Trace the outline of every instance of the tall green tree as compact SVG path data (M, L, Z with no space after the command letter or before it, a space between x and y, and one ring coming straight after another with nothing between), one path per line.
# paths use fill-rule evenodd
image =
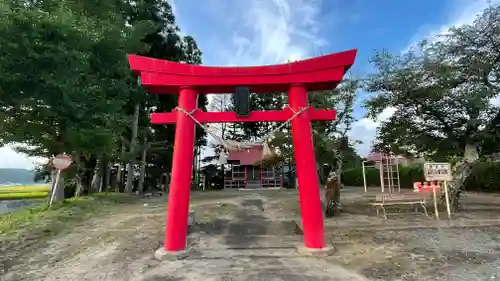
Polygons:
M61 152L72 153L76 163L74 171L68 170L67 176L74 176L78 185L90 186L91 182L98 182L98 175L102 179L107 173L107 161L115 162L119 158L134 159L140 155L140 144L121 157L119 151L124 138L129 140L127 145L144 143L143 138L173 141L173 126L157 128L150 134L144 134L149 127L148 114L155 110L165 111L175 106L177 97L173 95L152 96L138 85L128 66L125 54L132 53L190 63L201 63L201 53L192 37L180 37L170 6L164 1L59 1L49 0L37 1L5 0L0 6L0 29L3 35L0 53L0 69L4 74L0 79L0 113L2 117L0 140L3 144L22 144L17 149L33 156L51 157ZM167 144L165 149L152 152L151 162L160 164L159 170L166 170L164 165L170 165L172 145ZM137 130L139 137L132 137L134 118L137 105L139 105ZM203 95L200 99L201 108L207 103ZM203 136L199 134L198 143L202 143Z
M123 128L124 120L120 110L128 98L127 75L126 62L123 56L127 37L110 22L100 22L74 13L71 8L62 1L42 1L47 12L34 5L19 6L17 0L0 6L0 29L3 35L0 57L0 69L3 74L0 80L1 113L2 117L0 140L3 144L20 143L25 144L17 149L30 155L50 158L59 153L71 153L77 159L113 149L115 138Z
M376 72L367 79L366 90L377 94L365 103L370 115L374 118L390 107L396 111L389 119L381 124L378 133L378 147L398 153L429 158L442 161L459 158L460 160L455 168L455 179L451 184L453 210L458 210L461 189L471 171L472 163L480 157L486 157L499 149L498 142L500 134L500 108L491 101L499 95L500 45L500 6L487 8L472 24L451 28L447 34L431 41L422 41L418 46L403 54L392 54L386 51L377 52L373 60Z
M126 1L125 16L128 24L135 25L139 23L143 25L152 26L149 30L141 35L142 41L147 46L141 51L135 53L137 54L149 57L191 64L202 64L202 53L193 37L189 36L184 37L180 35L180 30L175 21L175 17L173 13L171 5L166 1L158 0L147 0L145 1ZM159 185L162 175L170 171L175 131L175 126L153 126L153 133L149 141L155 143L164 143L164 149L159 147L151 150L147 157L147 162L151 164L147 168L148 175L152 177L150 181L153 186ZM141 107L145 110L141 115L141 127L148 127L149 113L156 112L168 112L174 110L177 105L178 93L169 93L170 95L149 95ZM201 128L197 128L196 135L196 141L197 149L199 152L201 146L205 144L205 134ZM206 95L199 95L198 104L201 109L205 110L207 103ZM129 157L140 157L137 151ZM134 106L130 103L129 107ZM136 143L141 140L135 140Z

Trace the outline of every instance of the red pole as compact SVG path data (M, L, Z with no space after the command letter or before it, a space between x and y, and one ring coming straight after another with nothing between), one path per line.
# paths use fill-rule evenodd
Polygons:
M178 112L176 127L172 166L171 186L169 195L164 248L167 251L179 251L184 249L186 245L186 239L190 197L190 191L192 166L194 155L195 127L194 121L188 116L181 112ZM197 107L197 95L196 91L188 87L180 88L178 107L190 112Z
M307 110L291 121L292 135L296 167L296 172L298 179L300 204L304 236L304 242L306 247L316 249L325 247L324 228L323 216L320 197L320 193L318 179L310 119ZM288 97L290 107L296 112L308 106L308 100L307 93L303 84L294 84L290 86Z

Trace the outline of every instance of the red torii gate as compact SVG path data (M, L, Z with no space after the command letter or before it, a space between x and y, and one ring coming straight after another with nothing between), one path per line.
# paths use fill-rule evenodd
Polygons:
M193 117L201 123L242 122L286 122L297 112L305 110L291 121L292 135L299 189L299 194L305 247L313 249L325 248L323 217L310 121L318 120L325 121L335 120L336 114L335 110L317 110L309 107L307 91L332 90L338 85L347 71L354 63L357 51L356 49L286 64L251 67L213 67L185 64L132 55L128 56L130 67L140 78L143 86L151 92L161 94L170 93L179 95L178 108L186 112L191 112ZM168 252L182 251L186 246L186 241L195 135L195 121L183 112L176 111L168 113L151 113L151 124L176 124L175 138L172 167L171 185L168 204L164 250ZM288 92L289 107L283 110L269 111L253 111L246 117L238 117L235 112L203 112L197 109L197 94L208 93L233 93L236 87L249 87L251 92L260 94L272 92Z

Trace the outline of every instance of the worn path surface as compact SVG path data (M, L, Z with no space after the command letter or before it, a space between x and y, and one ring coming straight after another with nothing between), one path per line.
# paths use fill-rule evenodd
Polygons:
M188 241L191 251L187 257L181 260L157 262L152 259L153 253L161 244L166 204L159 199L152 200L147 206L139 205L131 207L103 218L99 218L73 229L51 240L48 244L31 251L18 254L0 280L12 281L17 280L93 280L142 280L146 281L215 280L271 280L276 281L323 280L354 281L367 279L358 274L333 263L321 259L300 257L296 252L293 246L302 242L302 236L297 234L294 221L280 219L276 209L267 208L270 199L258 193L240 193L222 198L211 199L207 196L200 200L194 200L193 207L196 211L198 223L192 229Z
M497 224L472 227L464 227L472 222L497 220L500 209L500 197L480 194L464 194L463 203L464 211L453 215L453 222L465 226L458 228L444 228L432 217L412 213L411 208L395 210L387 221L377 217L369 206L370 198L355 188L342 190L343 213L326 220L325 229L328 241L336 247L336 254L324 259L307 258L297 255L293 246L302 243L302 236L297 233L295 219L299 217L298 195L295 190L263 191L193 192L192 206L196 214L196 224L191 230L188 241L191 251L185 259L159 263L153 260L153 252L162 245L166 205L166 198L150 199L138 204L116 206L104 214L78 226L69 228L59 235L49 240L38 240L28 235L14 245L4 248L0 242L0 280L11 281L61 280L155 281L268 280L315 281L319 280L422 281L444 280L449 281L483 281L500 280L500 229Z
M257 195L253 195L242 200L232 221L221 220L216 223L217 228L196 226L194 232L199 231L198 235L194 234L198 240L193 254L183 261L178 261L168 264L161 264L149 280L183 280L182 275L188 280L239 280L243 281L258 280L285 280L296 281L309 280L313 281L320 280L366 280L360 276L338 266L333 265L319 259L302 257L297 254L293 244L301 244L301 236L295 235L296 225L290 221L276 221L269 218L265 208L265 199ZM168 271L175 263L178 268L175 273L166 279L159 272Z

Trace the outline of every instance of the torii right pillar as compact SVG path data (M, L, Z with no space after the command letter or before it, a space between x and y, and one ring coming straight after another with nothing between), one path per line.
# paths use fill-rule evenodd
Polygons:
M325 248L324 226L318 177L317 173L311 122L308 110L306 110L293 119L291 123L293 146L294 151L299 194L305 247L309 249L321 249ZM308 97L305 85L301 84L291 84L288 95L290 107L296 112L308 106Z

